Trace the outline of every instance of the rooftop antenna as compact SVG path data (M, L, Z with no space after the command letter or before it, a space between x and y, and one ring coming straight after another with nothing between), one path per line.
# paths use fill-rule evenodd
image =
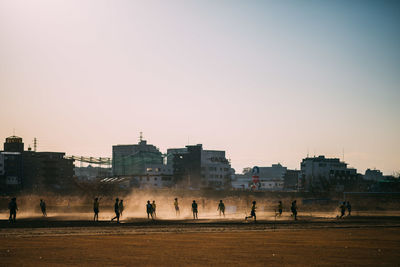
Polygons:
M143 134L144 133L140 132L140 138L139 136L140 143L143 139Z
M343 163L345 161L344 154L344 148L342 148L342 157Z
M37 139L35 136L34 141L34 152L38 151L37 150Z

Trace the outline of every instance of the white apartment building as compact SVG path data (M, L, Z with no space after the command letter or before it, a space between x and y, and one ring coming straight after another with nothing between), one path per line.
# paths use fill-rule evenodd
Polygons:
M201 175L202 183L207 185L208 187L221 188L228 183L230 183L231 177L231 167L229 162L225 156L225 151L209 150L202 150L201 155Z

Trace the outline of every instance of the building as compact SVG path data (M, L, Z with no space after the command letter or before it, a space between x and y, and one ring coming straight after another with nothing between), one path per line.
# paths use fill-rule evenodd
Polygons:
M0 175L1 179L0 184L0 188L4 191L13 191L18 190L22 188L23 172L23 167L22 154L19 152L0 152L0 163L3 167L0 167Z
M375 170L367 169L365 172L364 179L368 181L378 181L383 180L383 173L379 170Z
M206 188L221 189L231 187L231 176L232 170L230 164L225 155L225 151L213 150L203 150L201 143L196 145L189 145L184 148L167 149L167 165L172 167L174 176L174 180L177 185L182 187L197 188Z
M137 187L142 189L163 188L174 187L173 176L173 171L171 167L163 164L155 164L153 165L148 165L146 169L144 174L140 175L136 175L130 178L130 187Z
M287 167L284 167L279 163L275 164L272 164L271 167L254 167L250 170L248 168L247 172L244 173L245 176L253 176L253 170L256 168L258 169L258 175L261 179L261 177L265 179L283 179L284 176L287 170Z
M0 155L0 177L1 177L5 174L4 163L4 156L1 152Z
M287 170L283 178L284 180L284 189L287 190L297 190L300 176L300 171L298 170Z
M65 153L57 152L39 152L28 150L24 152L24 145L22 137L12 136L7 138L4 144L4 151L1 152L4 162L4 172L3 179L4 183L9 190L11 185L13 189L34 190L58 190L65 192L73 188L74 165L72 160L64 158Z
M128 145L117 145L113 146L112 157L112 171L114 176L130 176L141 175L146 174L146 168L151 165L163 164L163 159L162 154L157 147L153 145L147 144L147 141L141 139L138 144Z
M23 153L24 169L23 189L38 190L39 189L67 191L74 189L74 160L65 158L65 153L61 152L44 152L26 151Z
M352 168L348 168L346 163L341 161L337 158L325 158L325 156L319 156L317 157L308 157L302 160L301 165L301 187L308 191L329 191L333 190L337 191L352 190L356 187L360 177L357 173L356 169Z
M274 191L282 191L284 188L284 177L287 171L287 167L283 167L280 163L276 164L273 164L269 167L261 167L255 166L252 168L245 168L243 174L235 175L235 178L232 182L232 187L236 189L244 189Z
M231 185L233 189L246 190L250 190L253 182L252 183L252 178L243 174L235 174L231 182Z

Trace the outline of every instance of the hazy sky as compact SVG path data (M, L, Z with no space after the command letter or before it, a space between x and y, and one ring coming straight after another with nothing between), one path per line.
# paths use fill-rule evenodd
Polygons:
M389 174L400 169L400 1L394 1L203 1L103 1L99 0L87 1L32 1L0 0L0 139L14 134L23 137L26 147L37 137L39 151L65 151L68 155L111 156L112 145L137 143L140 130L149 142L159 147L164 152L169 148L202 143L204 148L225 150L237 172L248 166L265 166L278 162L291 168L299 169L301 159L308 154L342 158L344 148L345 161L362 172L367 168L377 168Z

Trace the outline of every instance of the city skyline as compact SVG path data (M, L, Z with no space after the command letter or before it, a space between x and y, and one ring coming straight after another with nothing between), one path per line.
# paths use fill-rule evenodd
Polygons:
M345 162L349 168L356 168L357 172L363 174L367 169L374 170L381 170L374 167L369 167L364 170L361 170L354 166L349 162L344 159L344 151L342 151L342 156L337 156L333 155L331 156L324 154L309 154L309 152L303 157L299 160L298 167L294 167L285 165L284 161L271 162L265 163L266 162L261 160L257 161L261 164L253 164L249 163L240 169L235 169L232 163L233 160L228 156L227 159L229 160L236 172L236 174L240 174L246 168L257 166L263 167L270 166L277 164L281 164L284 166L294 170L300 170L300 165L302 160L306 158L317 158L321 156L328 158L336 158L340 160L340 162ZM147 141L143 136L141 131L137 143L131 142L132 143L116 144L111 145L111 149L113 146L126 145L133 145L137 144L142 140L146 140L148 145L154 145L163 155L167 155L167 149L180 149L186 146L191 146L201 144L202 143L185 144L181 146L172 147L168 147L165 151L155 144ZM25 150L29 149L34 150L34 140L32 140L32 143L26 144L23 139ZM37 150L39 152L66 152L64 151L51 151L51 149L47 150L40 149L40 144ZM74 155L66 153L66 156L85 157L89 157L94 155ZM217 151L225 151L229 156L229 152L222 148L214 148L208 150ZM398 171L394 171L390 173L383 173L386 175L398 175L399 173ZM108 156L101 155L97 155L94 157L106 157L111 159L113 155L106 155ZM16 136L15 133L11 136ZM20 135L16 137L21 137ZM53 145L49 147L54 147ZM35 138L37 142L37 138Z
M26 147L38 138L38 151L60 151L79 156L111 156L111 145L137 143L141 130L148 142L155 145L164 153L169 148L201 143L207 149L225 150L236 172L253 165L268 166L278 162L292 169L300 167L301 159L309 155L342 158L359 172L375 168L389 175L400 170L400 144L398 136L400 131L400 50L400 4L386 0L384 5L370 1L303 2L299 1L228 1L115 1L44 1L26 2L1 0L0 6L0 135L3 139L14 134L23 138Z

